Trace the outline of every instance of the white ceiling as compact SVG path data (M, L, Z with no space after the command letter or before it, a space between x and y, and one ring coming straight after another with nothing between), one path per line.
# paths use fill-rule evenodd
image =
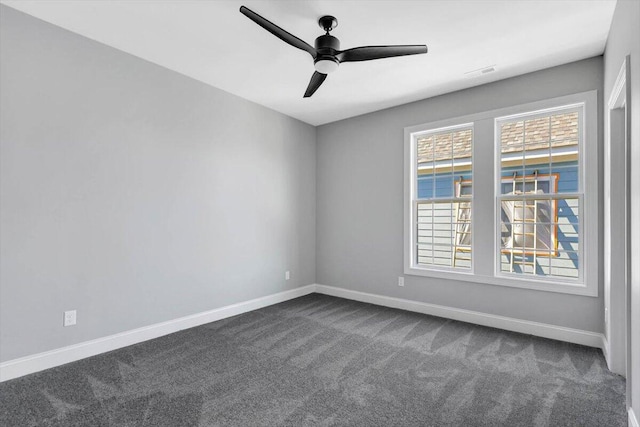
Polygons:
M362 1L287 1L225 0L207 1L127 0L123 1L61 0L1 0L2 3L44 20L314 125L322 124L385 108L602 54L615 7L615 0L538 0ZM244 5L311 44L322 32L316 21L321 15L330 14L338 17L339 25L331 34L340 39L342 49L365 45L408 44L428 44L429 54L343 64L311 98L303 99L303 94L314 70L311 55L286 44L264 30L239 12L240 5ZM497 71L470 79L464 73L494 65Z

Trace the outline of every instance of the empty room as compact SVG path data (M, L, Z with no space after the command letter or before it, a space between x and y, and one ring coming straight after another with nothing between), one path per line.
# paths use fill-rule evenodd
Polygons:
M640 0L307 0L0 0L0 426L547 426L640 427Z

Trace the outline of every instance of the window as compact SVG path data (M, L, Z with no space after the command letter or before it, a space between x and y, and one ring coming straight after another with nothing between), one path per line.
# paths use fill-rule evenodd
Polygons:
M464 126L453 128L431 130L415 135L417 199L413 201L416 219L415 252L417 265L457 269L471 269L471 250L471 188L472 148L473 132L471 128Z
M411 127L405 129L405 274L409 274L560 292L597 296L598 262L598 184L596 91Z
M499 172L500 179L497 199L500 207L499 230L499 273L505 275L530 275L561 280L580 279L580 204L581 194L579 153L581 134L582 106L558 109L552 112L534 113L496 120L500 153Z

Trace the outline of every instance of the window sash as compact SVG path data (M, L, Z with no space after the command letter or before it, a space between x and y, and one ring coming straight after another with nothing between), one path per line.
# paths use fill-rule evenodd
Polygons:
M496 198L505 201L531 200L550 199L555 200L566 199L579 198L583 196L583 193L572 192L570 193L556 193L522 194L510 194L498 195Z
M495 182L495 239L494 246L495 268L494 273L496 277L526 278L534 282L573 283L584 284L584 262L585 254L583 241L585 233L584 222L584 139L585 101L573 104L565 105L541 110L494 118L494 147L496 159L495 168L496 177ZM556 202L565 199L578 199L578 255L577 277L563 277L553 275L550 270L548 275L539 275L535 273L505 272L502 268L502 257L506 252L512 256L516 253L515 248L505 250L502 246L502 230L503 222L501 216L503 202L517 201L530 202L537 200L548 200ZM524 141L526 121L533 120L569 113L578 113L577 134L577 184L578 191L570 192L502 194L502 185L506 179L510 182L514 179L503 175L504 154L502 150L502 129L505 124L523 121L523 136L522 151L511 152L507 157L513 162L512 158L522 158L523 171L527 168L535 168L535 164L526 165L527 153ZM552 135L549 131L549 147L537 151L543 152L547 151L549 155L541 158L547 160L540 165L548 165L550 176L554 166L553 158L554 148L551 143ZM518 185L518 179L525 183L533 181L529 176L517 175L515 179ZM524 259L530 257L527 253L527 248L523 247L523 254L515 254ZM535 261L538 257L545 258L546 256L536 253L532 256ZM551 259L553 255L548 255L546 258ZM557 220L552 223L557 225Z
M456 197L457 184L455 179L452 179L452 190L453 197L445 197L435 196L436 192L435 186L439 168L450 168L450 172L440 175L444 177L449 175L453 178L456 167L463 167L465 174L473 173L473 157L474 133L473 124L464 123L456 125L424 130L411 134L411 148L410 146L413 167L411 175L412 185L411 201L412 233L412 264L424 269L458 272L473 272L473 266L472 245L466 245L465 252L471 259L469 266L456 266L456 255L460 245L456 244L459 224L458 218L453 217L458 211L454 204L468 203L473 210L473 194ZM471 152L469 157L461 158L456 158L455 145L451 146L451 158L436 160L436 138L439 136L471 130ZM437 223L433 220L434 216L432 211L431 243L420 243L420 224L429 224L419 221L419 205L434 205L438 204L452 204L448 222ZM427 137L434 137L433 150L433 160L425 163L418 163L418 140ZM452 243L448 245L439 244L435 242L435 224L443 226L447 223ZM418 197L418 179L420 177L431 177L433 187L430 197ZM451 265L436 264L435 259L436 249L453 254L450 260ZM420 250L431 250L431 263L420 263ZM473 215L470 215L469 229L471 234L473 227ZM420 245L427 245L430 249L421 249ZM420 170L429 170L431 172L420 174ZM461 233L468 233L464 229ZM437 236L441 238L448 238L443 236Z

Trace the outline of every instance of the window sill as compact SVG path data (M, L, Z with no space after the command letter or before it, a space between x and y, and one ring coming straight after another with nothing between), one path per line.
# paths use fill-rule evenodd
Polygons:
M528 280L524 278L510 277L488 276L476 274L469 272L454 271L445 269L433 269L411 266L412 267L405 267L404 275L408 275L419 276L477 283L542 291L594 297L598 296L597 288L594 284L590 287L585 284L577 283L541 281Z

